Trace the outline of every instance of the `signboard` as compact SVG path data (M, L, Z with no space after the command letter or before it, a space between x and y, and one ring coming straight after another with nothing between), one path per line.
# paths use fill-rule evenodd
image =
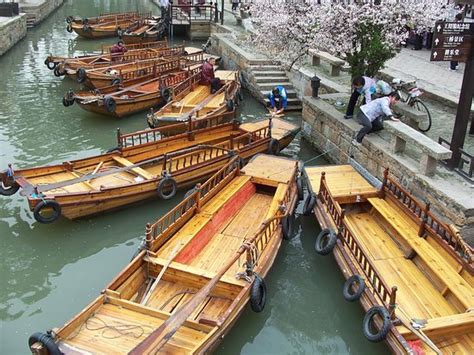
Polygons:
M431 61L466 61L471 57L474 46L474 23L458 22L437 22L435 26L435 33L433 37L433 46L431 54Z

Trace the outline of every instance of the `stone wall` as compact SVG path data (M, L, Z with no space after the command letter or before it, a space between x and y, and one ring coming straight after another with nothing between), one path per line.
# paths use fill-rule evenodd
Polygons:
M26 20L26 14L21 14L19 15L0 22L0 56L6 52L12 47L20 40L26 36L27 29Z
M459 185L455 186L448 180L439 175L429 177L418 173L418 162L409 156L394 155L391 151L387 141L376 135L369 135L364 140L364 144L356 147L351 144L351 140L360 127L354 120L345 120L342 113L337 110L330 104L321 99L309 97L303 97L303 112L302 131L303 137L313 144L319 151L328 152L327 157L330 161L336 164L346 164L351 156L372 174L382 181L385 167L390 168L390 173L420 200L431 203L431 208L442 220L462 227L461 232L464 238L472 245L474 244L474 212L472 194L472 187Z
M42 21L52 13L56 9L63 4L64 0L54 0L32 1L20 0L20 11L27 14L28 22L28 27L32 27Z

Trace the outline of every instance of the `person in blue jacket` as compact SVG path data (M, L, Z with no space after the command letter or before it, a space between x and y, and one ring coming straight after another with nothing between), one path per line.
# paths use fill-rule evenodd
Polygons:
M270 102L270 106L272 110L275 114L278 114L283 113L287 106L287 94L286 89L282 86L276 86L268 96Z

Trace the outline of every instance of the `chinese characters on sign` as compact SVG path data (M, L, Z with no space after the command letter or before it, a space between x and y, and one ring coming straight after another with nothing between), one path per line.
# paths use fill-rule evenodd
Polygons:
M454 22L438 22L435 27L435 33L433 41L433 47L431 55L431 61L465 61L471 56L474 47L473 43L474 39L474 23Z

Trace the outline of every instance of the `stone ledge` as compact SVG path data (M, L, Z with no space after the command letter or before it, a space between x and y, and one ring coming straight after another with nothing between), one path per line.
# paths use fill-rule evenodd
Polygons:
M369 135L364 140L363 145L355 147L351 144L352 137L360 127L354 120L345 120L342 113L323 100L310 97L304 97L302 131L303 137L311 142L318 150L323 152L328 151L327 157L334 163L346 163L351 156L360 164L376 177L382 180L385 167L389 167L392 175L396 178L417 197L425 201L430 202L435 213L443 220L447 218L450 222L462 226L461 232L463 236L470 244L474 246L474 236L471 232L474 228L474 199L472 199L472 187L444 168L440 168L438 174L432 177L423 175L418 172L419 161L413 159L405 154L393 154L387 141L378 135Z
M7 52L11 48L19 41L26 36L27 30L26 18L27 18L26 14L22 13L20 15L9 18L5 21L0 22L0 56Z

